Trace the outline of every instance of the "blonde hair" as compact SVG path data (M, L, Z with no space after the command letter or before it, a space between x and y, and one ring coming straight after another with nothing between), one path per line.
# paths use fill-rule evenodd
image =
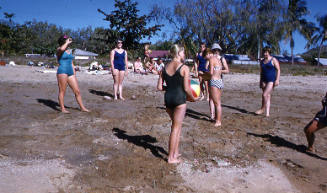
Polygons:
M173 58L177 56L180 52L184 51L184 47L180 46L176 44L174 44L170 49L170 54L172 58L173 56Z

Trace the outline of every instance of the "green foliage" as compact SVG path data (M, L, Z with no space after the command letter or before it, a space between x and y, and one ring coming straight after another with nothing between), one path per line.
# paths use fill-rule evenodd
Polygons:
M122 39L124 42L124 47L129 50L135 50L141 48L141 44L140 43L141 39L145 38L149 38L156 34L156 32L160 30L161 25L156 25L149 27L147 27L149 21L150 21L151 17L146 15L139 16L138 14L139 10L137 8L137 2L133 2L132 0L115 0L115 7L116 9L109 14L106 13L100 9L97 10L105 16L104 20L109 21L109 28L105 30L105 36L103 40L113 48L117 39Z
M293 48L294 50L295 43L294 39L293 34L296 31L300 32L301 35L309 41L315 29L315 27L313 23L308 21L304 18L309 12L306 5L306 1L304 0L289 0L288 8L287 9L284 20L283 24L284 28L284 35L285 39L289 39L290 41L291 52L292 58L292 64L294 63Z

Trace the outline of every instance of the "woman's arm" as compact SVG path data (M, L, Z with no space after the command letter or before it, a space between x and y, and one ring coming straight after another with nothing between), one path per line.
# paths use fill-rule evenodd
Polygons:
M110 59L111 69L113 73L114 67L114 52L115 52L113 49L110 53Z
M128 74L128 55L126 49L125 52L125 74Z
M58 61L61 57L64 51L66 50L70 43L72 43L72 40L69 38L65 40L67 41L61 46L57 49L57 55L56 53L57 57L57 59Z
M161 91L165 90L163 88L163 82L162 73L160 73L159 76L157 84L157 90Z
M194 64L195 70L194 68L195 72L195 76L198 77L198 69L199 61L196 55L194 62L195 60Z
M181 74L184 78L183 87L184 85L184 90L188 96L191 100L193 102L197 99L195 98L194 97L190 88L189 77L189 68L187 66L183 66L181 70Z
M229 73L229 68L227 62L225 58L222 58L222 60L223 70L220 72L225 74Z
M210 74L212 76L214 72L214 68L212 58L211 58L206 62L209 62Z
M279 85L280 75L280 66L278 60L275 58L273 58L274 67L275 67L277 71L276 75L276 79L274 83L274 86L278 86Z
M72 64L74 75L76 75L75 66L73 61L72 60Z

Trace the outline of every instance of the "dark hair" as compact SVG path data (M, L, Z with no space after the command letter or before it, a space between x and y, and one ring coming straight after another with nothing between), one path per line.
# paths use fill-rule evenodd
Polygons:
M268 46L267 46L263 48L263 53L268 52L270 54L271 54L271 50L272 51L270 47Z
M116 40L116 43L121 42L123 43L123 40L119 38Z
M59 46L63 46L61 45L65 44L66 40L70 37L67 35L61 35L58 40L58 41Z
M203 53L202 56L203 57L205 57L209 54L213 54L212 50L210 48L206 48Z

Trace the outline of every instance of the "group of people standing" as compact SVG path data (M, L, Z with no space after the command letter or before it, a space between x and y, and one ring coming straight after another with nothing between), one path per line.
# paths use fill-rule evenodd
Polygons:
M195 74L199 79L201 90L201 97L195 98L192 93L189 82L190 78L190 70L188 66L184 65L185 57L184 48L175 44L171 47L170 52L172 59L168 64L164 65L162 61L160 63L160 70L156 71L159 77L156 89L165 91L164 100L167 112L172 122L171 131L169 139L169 148L168 163L180 163L179 143L182 126L186 111L186 100L193 102L203 100L206 95L209 105L211 118L217 127L221 126L221 119L222 115L221 100L222 89L224 88L223 75L230 72L225 58L221 54L222 48L215 42L209 50L203 42L196 57L195 66ZM90 112L83 104L75 73L73 61L74 57L68 50L69 45L72 43L72 39L66 35L62 35L58 41L57 58L59 65L57 73L59 92L58 98L62 113L70 113L65 109L64 102L64 96L68 84L74 93L81 110L85 112ZM264 114L269 117L271 95L274 88L279 85L280 71L278 60L271 56L271 50L268 46L263 49L264 58L260 63L260 81L259 85L263 92L261 108L254 113L259 114ZM124 78L128 73L128 56L127 51L123 49L121 40L118 40L115 47L110 53L111 70L114 81L113 87L115 100L119 99L124 100L123 93L123 82ZM313 150L314 132L326 126L327 125L326 114L327 98L324 103L325 111L319 113L326 115L323 119L317 115L314 120L310 122L305 129L305 131L309 145L308 150ZM134 65L138 66L142 64L140 56ZM145 56L147 57L149 51L145 50Z

